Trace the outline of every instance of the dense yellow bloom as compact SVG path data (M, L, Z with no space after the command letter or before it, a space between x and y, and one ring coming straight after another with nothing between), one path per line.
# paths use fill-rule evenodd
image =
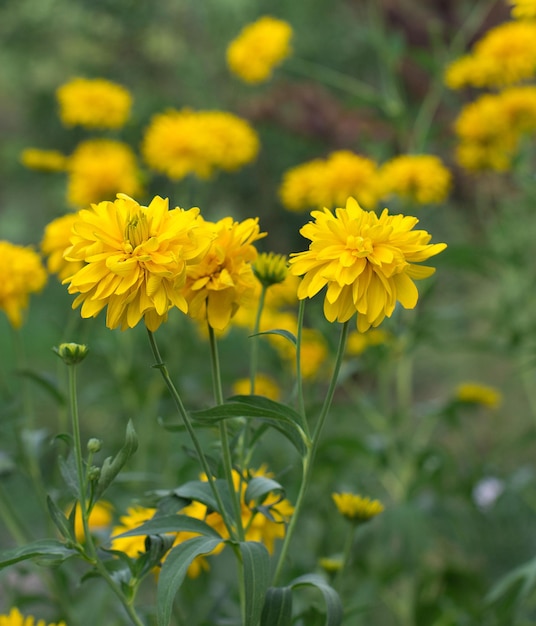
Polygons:
M243 378L235 381L232 388L233 394L240 395L248 395L251 393L258 395L264 396L273 400L278 401L281 395L280 389L277 383L269 376L262 374L258 374L255 378L253 392L251 389L251 382L249 378Z
M310 213L315 221L307 223L299 232L311 242L308 251L292 254L290 261L292 274L305 276L298 287L298 299L311 298L325 287L324 314L328 321L346 322L357 312L357 329L363 333L372 326L376 327L387 317L391 316L398 300L404 308L415 308L418 298L418 292L413 280L426 278L435 272L434 268L414 265L437 254L446 248L446 244L429 244L431 237L425 230L412 230L419 221L414 217L399 215L390 215L386 208L379 217L373 211L364 211L353 198L349 198L345 208L336 208L335 215L327 209Z
M111 527L112 517L112 507L110 503L103 501L96 503L93 507L89 516L88 521L89 527L91 534L105 531ZM80 542L84 541L85 536L82 518L80 511L80 506L77 502L76 506L74 530L76 539Z
M135 155L131 148L126 143L103 139L95 139L81 142L70 157L68 163L68 177L67 197L70 204L77 207L84 208L90 204L106 200L112 200L120 192L134 196L141 193L140 174Z
M511 12L513 18L518 19L532 19L536 18L536 0L509 0L509 4L513 6Z
M23 322L23 310L27 307L30 293L40 292L47 282L47 274L42 264L40 256L30 247L19 246L6 241L0 241L0 257L3 261L0 265L0 310L3 310L12 326L19 329Z
M241 222L236 222L229 216L215 223L203 222L213 235L211 247L200 262L188 268L184 294L188 303L188 313L194 319L208 322L211 327L217 330L224 330L240 306L254 297L256 282L251 263L257 258L257 251L252 243L266 235L259 230L258 219L249 218Z
M154 116L145 132L142 145L142 151L145 161L152 169L165 175L174 180L180 180L191 173L204 180L213 175L215 170L234 171L253 161L257 156L260 144L257 134L248 122L230 113L219 111L195 111L188 109L172 110Z
M228 45L226 56L228 66L231 72L247 83L260 83L270 78L275 67L282 63L291 53L290 43L293 32L291 26L285 21L268 16L265 16L243 28L239 35Z
M288 261L287 256L270 252L268 253L260 253L253 264L253 270L256 277L266 288L284 282L288 274Z
M445 82L451 89L458 89L466 86L481 87L505 87L534 77L536 69L536 22L530 21L515 21L503 23L488 31L475 45L471 53L456 60L447 67L445 75Z
M48 623L42 619L37 619L32 616L23 616L17 608L12 608L9 614L0 615L0 626L66 626L65 622L63 621L55 623Z
M67 156L56 150L43 150L35 148L26 148L21 154L21 161L24 166L30 169L52 172L63 171L67 168Z
M203 224L197 208L186 210L176 208L168 211L168 200L156 196L147 207L139 205L134 199L120 193L114 202L105 201L80 211L73 227L71 245L65 252L65 259L85 263L84 267L63 282L70 282L69 293L79 294L73 303L73 309L80 305L83 318L94 317L107 306L106 324L110 328L132 328L143 318L147 327L154 331L166 320L169 309L174 306L186 313L188 305L180 290L184 285L187 265L197 262L207 251L212 235Z
M284 175L279 192L283 204L288 210L299 211L313 208L332 207L345 203L349 196L356 197L361 204L367 208L372 209L376 206L379 193L377 164L372 160L348 151L337 151L330 154L326 160L317 159L297 166L288 170Z
M57 274L59 279L63 281L83 267L84 263L81 261L72 262L65 259L63 255L65 251L70 245L70 240L73 224L77 221L78 217L76 213L70 213L55 219L45 227L44 236L40 246L43 253L47 257L47 268L50 274Z
M381 166L379 176L384 197L394 194L419 204L439 203L445 200L450 190L452 183L452 177L450 172L438 157L431 155L401 155L388 161Z
M459 385L456 390L456 398L460 401L465 403L478 404L494 409L499 407L502 401L502 394L495 388L477 383L468 382Z
M59 113L62 123L66 126L74 126L78 125L92 129L97 128L101 129L108 128L116 129L122 127L129 117L132 101L130 93L122 86L104 79L95 79L75 78L56 89L56 94L59 106Z
M341 515L354 522L364 522L369 520L383 512L385 507L377 500L373 500L368 497L357 495L350 493L333 493L332 497L338 510Z

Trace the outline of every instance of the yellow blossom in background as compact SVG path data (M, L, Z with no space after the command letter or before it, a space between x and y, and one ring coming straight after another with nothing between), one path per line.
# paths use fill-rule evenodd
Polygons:
M356 331L349 332L346 349L346 353L350 356L358 356L364 352L368 347L380 345L384 344L391 340L391 334L379 328L378 329L371 328L367 332L363 333Z
M372 326L376 327L387 317L391 316L398 301L405 308L415 308L418 298L418 291L414 281L428 277L434 273L434 268L415 265L439 253L446 248L446 244L429 244L431 237L425 230L412 230L418 222L417 218L401 215L390 215L386 208L379 217L373 211L364 211L353 198L349 198L345 208L337 208L334 214L327 209L312 212L313 221L305 225L299 232L311 242L308 251L291 254L290 271L296 275L304 275L298 289L298 299L312 298L325 287L324 314L328 321L346 322L357 312L357 329L363 333Z
M67 166L68 160L66 156L57 150L43 150L35 148L26 148L21 154L21 163L27 168L41 171L52 172L64 171Z
M514 21L503 23L490 30L475 44L471 53L456 60L447 67L445 74L445 82L451 89L458 89L468 86L480 88L489 87L503 87L515 84L534 77L536 70L536 22L530 21Z
M41 291L46 284L47 276L39 254L30 247L19 246L6 241L0 241L0 257L3 261L0 265L0 310L4 311L11 325L15 328L19 328L23 322L23 311L27 308L30 294Z
M74 126L78 125L92 129L117 129L122 127L129 118L132 102L132 98L128 90L119 84L100 78L95 79L75 78L57 88L56 95L59 106L60 119L65 126Z
M231 172L237 170L254 160L257 156L260 144L256 132L248 122L230 113L219 111L194 111L186 108L181 110L170 109L166 112L155 115L145 131L142 144L142 154L149 167L173 180L179 180L190 174L202 179L210 178L217 169Z
M78 219L74 224L71 245L63 255L69 261L83 262L85 266L64 282L69 282L69 294L79 294L73 303L73 309L81 305L81 316L85 318L94 317L107 306L106 324L110 328L132 328L143 318L148 329L154 331L166 320L169 309L174 306L186 313L188 305L181 292L186 276L187 266L198 261L206 252L211 242L212 234L203 224L197 208L186 210L175 208L169 211L168 200L156 196L146 208L124 194L119 194L114 202L101 202L79 212Z
M109 502L101 501L95 504L92 509L88 519L89 528L92 534L102 532L107 530L111 527L112 519L112 513L113 507ZM78 542L83 542L85 538L83 523L79 503L77 503L76 508L74 524L75 536Z
M254 297L256 282L251 263L257 258L257 251L253 244L256 240L264 237L266 233L261 233L257 219L250 218L238 223L229 216L215 223L203 222L212 235L212 244L200 262L188 268L184 295L188 303L188 314L194 319L208 322L211 327L217 330L224 330L241 305Z
M249 378L243 378L235 381L232 387L233 394L238 395L249 395L252 393L256 395L260 395L276 401L280 399L281 395L280 388L273 378L263 374L257 374L254 381L254 388L251 392L251 383Z
M229 44L226 54L227 64L231 72L247 83L259 83L268 80L272 75L274 68L282 63L291 53L291 40L293 32L291 26L285 21L268 16L264 16L243 28L237 37Z
M314 208L332 207L345 203L349 196L355 197L365 208L374 209L377 203L379 195L379 184L377 164L369 158L347 151L337 151L330 154L326 160L316 159L285 171L279 193L283 205L289 210L298 211Z
M66 626L65 622L63 621L55 623L49 623L42 619L37 619L32 616L23 616L17 608L12 608L9 614L0 615L0 626Z
M137 536L119 537L117 536L134 529L151 519L156 512L156 508L150 508L141 506L127 507L127 513L119 519L120 523L112 528L111 549L123 552L128 556L132 558L136 558L145 552L145 536L141 535Z
M514 19L532 19L536 18L536 0L509 0L509 3L512 7L511 14Z
M341 557L325 557L319 559L318 563L323 570L328 574L332 574L336 573L342 569L344 562Z
M45 228L43 239L41 243L41 251L47 259L47 268L49 273L53 274L57 274L58 278L62 281L78 271L83 267L84 263L80 261L71 262L64 258L63 254L70 245L70 241L72 226L78 218L77 213L69 213L54 220L48 224Z
M456 398L461 402L473 404L477 404L485 406L491 409L495 409L499 407L502 401L502 395L498 390L492 387L472 382L468 382L459 385L456 389L455 394Z
M383 512L385 507L380 501L350 493L333 493L332 498L340 514L353 522L365 522L369 520Z
M449 170L445 167L440 158L432 155L401 155L386 162L380 168L379 175L381 182L382 196L387 197L393 194L407 200L421 204L442 203L447 197L452 184L452 176Z
M268 253L260 253L257 257L253 264L253 270L256 277L266 288L284 282L288 274L288 261L287 256L270 252Z
M80 142L68 160L68 174L67 197L68 201L72 206L84 208L90 204L106 200L113 200L119 192L134 196L142 193L141 181L141 174L137 164L136 157L130 146L121 142L104 139L95 139Z

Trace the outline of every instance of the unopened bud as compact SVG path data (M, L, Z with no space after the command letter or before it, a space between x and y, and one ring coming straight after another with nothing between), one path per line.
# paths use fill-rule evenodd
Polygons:
M266 287L283 282L288 274L288 265L286 256L271 252L267 253L260 253L257 257L253 264L253 270L255 275L261 283Z
M62 343L58 347L54 347L53 350L67 365L75 365L81 362L87 355L89 350L87 346L83 344L71 343Z
M87 444L87 449L89 453L95 453L99 452L102 446L102 441L96 438L90 438Z
M90 481L98 481L100 477L101 471L100 467L95 466L91 466L88 471L88 477Z

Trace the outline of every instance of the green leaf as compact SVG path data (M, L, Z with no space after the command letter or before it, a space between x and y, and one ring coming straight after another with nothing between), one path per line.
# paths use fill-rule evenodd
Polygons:
M173 515L165 515L154 518L144 523L138 527L115 536L111 538L145 535L154 535L184 531L198 533L202 535L210 536L221 539L221 537L218 532L202 520L196 519L183 514L175 514Z
M498 601L510 591L515 585L520 585L517 595L517 602L523 599L536 587L536 558L514 569L499 580L493 587L485 599L487 603L493 603Z
M37 383L55 399L62 406L66 404L66 398L60 389L56 381L48 374L39 372L29 369L20 369L15 371L17 375L30 379Z
M207 481L190 481L174 490L175 495L190 500L194 500L202 503L211 509L222 513L219 508L211 487ZM222 479L218 479L213 482L219 494L227 515L232 518L234 514L233 504L229 492L228 486L226 481Z
M336 591L319 576L312 574L307 574L294 579L289 586L293 589L302 586L311 586L316 588L323 594L326 607L326 619L325 626L338 626L342 623L343 615L343 611L341 602L339 596Z
M292 591L290 587L271 587L266 591L265 601L261 616L261 626L291 626L292 620Z
M192 538L180 544L169 552L164 562L159 576L157 592L157 626L169 626L174 598L183 581L189 566L197 556L210 553L220 544L222 540L209 537L202 536Z
M263 331L250 336L267 335L276 335L281 336L285 338L289 341L295 346L297 345L297 339L295 335L289 331L282 329L272 329L267 331Z
M68 488L70 493L78 500L80 496L79 488L77 471L74 454L68 454L70 455L66 458L60 456L58 460L61 475Z
M256 626L259 622L264 604L266 592L270 583L270 556L265 546L259 542L246 541L239 544L242 560L244 570L243 575L245 587L245 618L244 623L252 626Z
M275 492L280 492L282 497L284 493L283 487L276 481L272 479L260 476L258 477L253 477L249 482L245 493L244 498L247 503L262 503L269 494Z
M125 442L123 446L119 451L114 458L108 457L104 462L102 466L100 475L93 497L94 502L100 499L102 495L110 485L130 458L136 452L138 445L138 439L131 421L129 419L126 430Z
M49 496L47 496L47 506L52 520L63 537L72 541L75 541L74 528L74 523L71 523L65 514ZM77 507L75 502L75 504L73 508Z
M65 544L57 540L49 539L45 539L37 541L25 546L10 550L4 551L0 553L0 569L21 561L31 559L40 559L46 562L61 562L78 553L73 549L67 548Z

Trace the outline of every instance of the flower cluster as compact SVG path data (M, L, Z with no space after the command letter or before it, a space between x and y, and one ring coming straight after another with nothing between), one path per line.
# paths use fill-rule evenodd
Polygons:
M291 53L290 42L293 34L291 26L285 21L268 16L265 16L244 27L240 33L229 45L226 52L228 66L231 72L247 83L259 83L268 80L271 76L274 68L283 62Z
M257 156L259 149L259 140L257 134L248 122L230 113L219 111L194 111L190 109L172 110L154 116L145 132L142 145L142 154L147 164L155 171L164 174L174 180L179 180L190 174L202 179L210 178L218 168L225 171L234 171L253 161Z

